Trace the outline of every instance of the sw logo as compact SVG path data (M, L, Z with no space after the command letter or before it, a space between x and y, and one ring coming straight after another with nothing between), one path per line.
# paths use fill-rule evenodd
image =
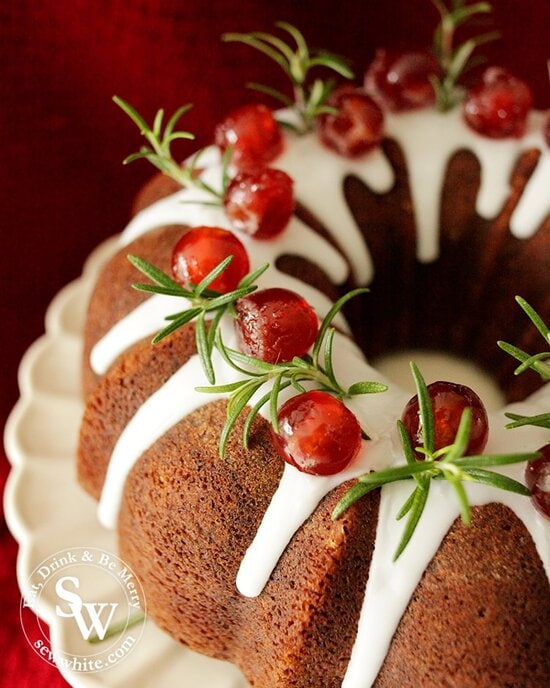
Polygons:
M74 618L77 624L83 639L87 641L94 630L100 641L104 639L117 607L119 603L85 603L77 592L69 588L73 587L78 590L80 586L79 578L72 576L66 576L59 579L56 583L55 588L58 598L65 601L70 610L67 611L57 604L55 609L57 616L65 618Z

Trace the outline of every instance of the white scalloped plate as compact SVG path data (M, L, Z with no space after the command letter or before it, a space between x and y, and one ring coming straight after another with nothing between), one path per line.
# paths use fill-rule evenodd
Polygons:
M13 467L5 491L5 509L8 525L20 546L17 564L17 577L22 594L27 594L27 582L33 571L44 559L63 549L81 546L116 551L115 536L97 523L95 502L78 486L75 475L75 456L79 425L83 407L80 392L80 367L83 322L87 301L100 266L115 249L114 237L98 247L87 261L82 276L67 286L55 297L46 314L46 333L31 346L24 356L19 369L20 398L9 417L5 432L5 448ZM63 669L62 674L73 687L80 688L178 688L246 688L247 684L238 670L230 664L206 658L182 647L157 628L152 622L147 622L140 642L129 656L108 671L84 674ZM50 627L52 648L77 649L82 642L74 623L68 624L54 613L55 600L43 600L37 613Z

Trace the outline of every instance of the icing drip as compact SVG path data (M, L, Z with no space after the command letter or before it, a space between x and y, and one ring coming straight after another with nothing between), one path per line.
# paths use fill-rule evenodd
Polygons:
M246 597L256 597L261 593L268 581L280 557L293 536L306 520L310 517L324 497L332 490L344 482L358 477L364 473L384 466L391 455L391 443L387 440L380 440L376 442L364 442L361 450L353 465L338 474L324 477L309 475L301 472L289 464L285 465L282 479L258 530L255 538L243 558L236 580L237 590Z
M393 171L381 150L372 151L368 156L359 160L351 160L334 154L330 161L330 173L327 173L327 152L316 139L315 133L300 137L294 137L277 162L277 166L287 172L296 182L296 197L306 208L314 210L317 217L321 219L350 261L356 281L361 284L371 282L373 270L370 254L345 200L342 183L347 175L355 175L377 192L384 192L390 189L394 181Z
M405 155L417 228L417 258L423 262L429 262L438 258L439 208L441 192L448 163L454 153L462 149L472 150L481 165L481 184L477 199L476 208L478 214L487 219L492 219L500 212L508 196L510 179L515 163L522 152L531 148L542 150L542 158L534 175L528 182L524 193L525 203L530 209L520 202L512 221L512 230L517 237L529 237L535 232L542 220L550 211L550 155L540 133L541 121L540 113L532 113L529 120L529 135L521 139L494 140L481 136L470 129L464 122L458 109L443 114L429 108L400 114L386 113L386 134L398 142Z
M417 256L422 262L436 259L439 248L439 201L448 163L454 152L464 148L474 152L481 166L481 183L476 206L478 214L489 219L499 214L507 197L511 172L521 152L536 147L542 156L512 216L511 231L518 237L531 237L550 210L550 154L540 135L541 113L532 113L527 137L496 142L479 136L466 127L458 111L443 114L428 110L386 115L387 136L396 140L403 151L408 169L417 226ZM459 511L449 484L434 481L420 527L396 564L390 561L404 526L394 518L411 489L409 482L383 487L377 536L356 640L343 686L347 688L368 688L376 678L396 628L421 577ZM327 493L346 480L366 471L405 462L395 435L395 421L409 396L394 386L386 394L354 398L347 403L373 440L364 443L358 458L346 472L328 478L305 475L288 466L259 529L242 562L236 583L244 595L259 595L289 541ZM353 174L378 194L388 192L394 182L393 170L381 150L351 161L326 151L312 134L299 138L289 135L284 153L275 164L289 173L296 182L296 197L321 220L346 257L358 283L367 283L373 275L369 252L345 200L342 187L345 177ZM195 387L206 383L198 357L194 356L140 408L120 437L110 462L100 505L101 522L114 528L126 477L143 452L181 418L219 397L195 393ZM261 242L239 234L255 268L267 261L273 266L260 280L260 287L283 286L301 292L321 316L331 307L327 298L312 288L276 269L274 260L285 253L304 256L321 266L335 283L343 283L347 277L347 263L332 245L295 217L286 230L273 241ZM121 237L124 245L152 228L168 224L229 226L221 209L192 203L205 197L199 190L183 190L152 205L133 219ZM94 349L93 361L99 372L109 366L122 348L159 329L155 302L151 299L118 324ZM510 507L528 528L550 579L550 529L525 497L477 485L466 485L469 499L475 506L498 500ZM532 427L503 433L504 418L501 412L490 417L491 432L487 452L531 451L547 441L543 430ZM380 379L345 337L337 336L334 354L337 377L349 385L358 379ZM523 403L509 408L515 412L535 415L550 405L550 384ZM219 154L211 148L202 159L205 180L215 186L221 178ZM239 376L214 352L218 383L234 381ZM506 474L523 481L523 466L502 467ZM162 302L162 316L174 310L170 304ZM182 310L181 299L175 309Z
M393 484L382 487L376 540L355 643L342 688L370 688L383 663L397 626L425 570L439 548L442 540L452 524L460 515L458 504L449 483L432 481L429 497L419 525L410 543L396 563L392 563L392 557L401 536L403 525L394 518L410 492L410 484ZM490 453L533 451L547 441L547 432L541 428L524 428L521 433L515 431L503 433L501 429L506 423L505 410L528 415L540 413L546 410L550 401L550 389L548 385L523 403L511 405L507 409L490 415L490 435L486 451ZM547 574L550 580L550 529L547 522L532 506L528 498L479 484L464 484L471 505L481 505L496 502L506 505L522 520L532 537ZM524 465L517 464L502 468L498 471L523 483Z

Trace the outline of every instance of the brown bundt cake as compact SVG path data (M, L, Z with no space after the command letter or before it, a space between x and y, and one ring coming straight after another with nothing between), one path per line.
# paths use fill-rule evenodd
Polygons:
M434 481L422 518L407 548L395 562L391 560L403 526L395 517L414 481L389 484L354 503L338 520L331 517L338 502L361 474L405 463L395 426L410 395L390 383L388 391L345 400L366 433L357 456L337 475L311 475L283 462L272 440L268 415L255 417L247 449L241 440L246 413L238 418L220 460L220 434L228 413L227 393L209 395L195 389L208 384L196 346L196 325L190 322L152 346L150 337L165 325L165 316L183 310L176 297L131 290L139 275L125 256L131 252L169 273L173 245L194 226L232 228L223 207L202 204L205 188L180 188L159 175L143 190L118 252L103 269L90 303L85 340L84 383L87 399L81 433L77 472L82 486L100 502L100 521L118 529L121 554L141 579L152 619L191 649L238 664L251 684L260 688L354 688L412 686L539 687L547 683L550 667L550 525L525 496L477 484L467 491L474 512L470 527L464 525L449 482ZM499 338L529 351L536 348L537 332L513 305L514 294L521 294L544 318L550 316L550 152L542 137L542 114L531 111L525 135L497 141L469 130L458 107L442 114L430 106L406 112L386 112L383 145L353 158L341 156L320 143L315 133L287 134L273 164L293 178L297 207L286 229L266 241L236 231L249 256L251 269L270 263L257 282L262 289L284 287L304 295L322 320L339 295L368 283L371 293L351 300L338 324L333 350L335 371L347 386L358 380L385 381L364 359L403 349L445 350L476 362L490 373L517 414L538 415L549 409L550 391L535 374L513 377L514 361L495 346ZM536 451L547 439L544 427L506 430L503 410L490 414L487 452ZM225 161L214 147L200 157L200 178L217 185ZM215 349L212 354L218 385L240 379ZM229 346L235 345L230 315L219 324ZM505 473L523 482L523 466L512 466ZM281 400L297 393L286 388Z

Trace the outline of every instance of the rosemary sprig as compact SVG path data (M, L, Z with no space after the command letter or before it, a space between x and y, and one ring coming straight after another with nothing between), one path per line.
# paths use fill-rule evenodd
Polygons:
M229 180L228 169L231 150L226 149L222 163L222 178L221 189L217 190L200 177L198 163L206 149L199 150L193 157L187 165L181 165L173 157L171 151L171 145L175 140L182 139L194 140L194 135L186 131L177 131L176 126L183 115L191 109L192 104L188 104L178 108L170 118L163 130L164 110L158 109L151 127L135 108L118 96L114 96L113 101L131 118L150 145L141 147L139 151L126 157L122 164L128 164L139 159L146 159L162 172L185 188L194 187L203 191L213 197L213 201L207 204L221 206Z
M182 297L188 301L189 306L180 312L166 316L169 323L152 339L154 345L184 325L192 321L196 321L196 345L203 369L210 384L215 384L215 373L212 362L212 352L219 324L224 313L231 309L237 300L251 293L257 289L256 281L269 266L266 264L245 276L234 291L223 294L208 288L231 263L233 256L229 256L217 265L199 284L184 288L161 270L142 258L130 254L127 260L155 284L134 283L132 288L150 293ZM207 326L207 314L213 317Z
M366 293L368 289L360 288L347 293L338 300L324 318L312 350L312 355L294 358L289 362L269 363L230 348L224 344L219 333L216 337L215 344L225 361L233 368L243 375L243 379L229 384L209 387L198 387L197 391L208 393L229 393L227 416L220 439L220 456L224 456L228 438L238 418L254 395L266 385L272 383L271 389L258 400L248 412L243 432L243 443L247 449L253 420L265 405L269 404L271 421L274 431L278 431L277 417L279 394L290 385L299 393L307 391L303 383L313 384L315 388L326 391L341 399L363 394L384 392L388 387L382 383L371 381L356 382L347 388L342 387L335 376L332 361L335 330L331 323L335 316L351 298Z
M492 10L491 4L487 2L477 2L467 5L465 0L453 0L449 9L444 0L431 0L442 18L434 34L433 48L442 70L442 78L433 77L432 81L436 94L436 102L439 109L444 112L452 108L457 102L459 98L459 92L457 85L460 76L473 65L472 54L477 47L481 45L499 38L498 32L491 31L471 38L458 46L454 46L456 31L460 26L475 16L491 14Z
M522 484L504 475L486 469L493 466L498 466L538 459L539 453L463 456L469 441L472 419L471 408L464 409L454 441L450 446L434 450L434 421L431 400L423 377L415 364L410 363L419 399L419 410L423 432L423 446L415 449L426 457L422 460L417 460L410 438L402 422L397 423L406 461L405 465L368 473L358 478L358 482L348 491L335 507L331 518L337 519L357 500L377 488L387 484L413 478L417 485L396 516L398 520L407 516L407 522L393 558L395 562L408 544L419 522L428 499L431 479L445 479L451 484L459 502L462 521L467 525L471 522L471 509L463 483L469 481L480 483L526 496L531 492Z
M528 302L519 295L514 298L539 332L549 350L532 355L507 342L501 341L496 342L500 348L520 362L519 366L515 369L514 374L518 375L530 369L538 373L544 381L550 380L550 363L546 362L550 357L550 330L542 318ZM512 422L507 424L506 428L515 428L527 425L531 425L550 429L550 412L533 416L524 416L512 413L505 413Z
M280 122L300 133L305 133L312 128L315 118L320 114L334 111L325 104L334 87L333 78L325 81L319 78L309 79L310 69L317 67L325 68L347 79L353 78L353 73L343 58L324 50L310 50L301 32L294 26L286 22L277 22L274 26L289 34L295 44L295 48L277 36L264 32L238 33L225 33L222 38L225 42L239 42L244 43L260 51L275 61L290 79L293 87L293 98L289 97L280 91L258 83L250 83L248 86L273 97L295 112L299 119L301 126L297 127L287 122Z

